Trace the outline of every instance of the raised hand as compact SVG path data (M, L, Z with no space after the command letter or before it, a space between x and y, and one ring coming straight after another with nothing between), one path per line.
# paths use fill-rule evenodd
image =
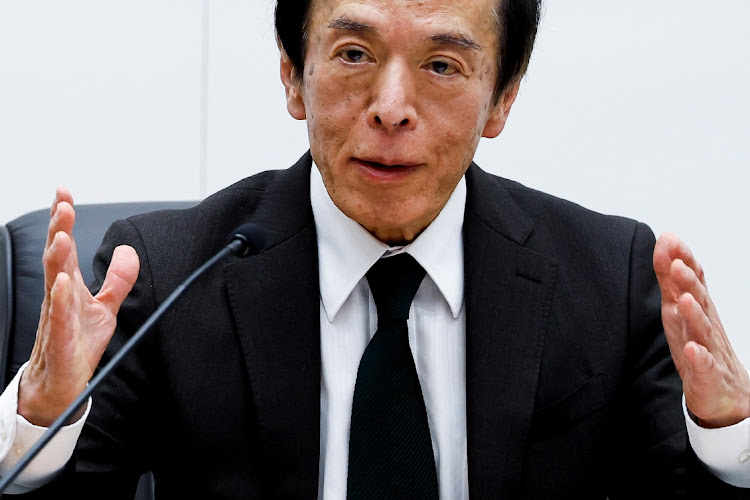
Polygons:
M116 316L121 304L134 285L139 272L139 260L134 248L122 245L115 249L104 283L96 297L92 296L83 280L78 263L76 247L72 235L75 213L71 194L65 188L58 188L52 208L46 246L43 259L45 278L45 293L35 342L28 365L21 379L18 398L18 412L31 423L48 427L83 390L92 376L116 327Z
M693 256L690 250L675 234L665 233L658 240L655 248L653 261L662 296L662 320L673 359L682 380L687 407L702 426L711 428L732 425L750 416L750 377L733 350L722 325L719 316L707 290L703 269Z

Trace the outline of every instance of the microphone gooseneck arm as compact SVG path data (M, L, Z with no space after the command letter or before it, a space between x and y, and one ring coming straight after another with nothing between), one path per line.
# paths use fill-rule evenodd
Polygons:
M7 474L0 483L0 496L11 483L28 465L79 409L104 379L119 365L122 360L144 337L161 317L177 300L197 278L219 261L232 254L242 257L259 252L265 244L265 237L264 230L256 224L248 223L236 229L233 233L229 244L196 270L174 290L136 332L99 372L91 380L86 388L66 409L52 424L42 436Z

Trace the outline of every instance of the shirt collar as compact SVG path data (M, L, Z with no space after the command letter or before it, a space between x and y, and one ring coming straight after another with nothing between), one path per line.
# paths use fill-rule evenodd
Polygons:
M448 201L436 218L413 242L403 247L392 247L378 240L357 223L340 211L330 198L316 164L312 163L310 188L311 202L317 232L320 292L327 319L332 322L357 284L376 261L383 256L405 252L413 256L435 283L451 309L453 317L457 318L462 307L464 290L462 229L466 199L466 183L463 176Z

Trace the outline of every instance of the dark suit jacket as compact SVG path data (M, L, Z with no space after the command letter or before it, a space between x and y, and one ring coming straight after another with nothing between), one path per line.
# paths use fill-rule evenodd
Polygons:
M648 227L627 219L605 216L491 175L472 165L466 175L468 194L464 225L467 337L467 421L470 498L584 499L589 498L729 498L730 492L701 469L689 448L681 406L681 384L669 355L660 320L660 298L651 263L654 238ZM116 223L105 238L94 268L101 281L114 246L124 243L134 246L142 260L139 281L120 311L118 329L107 353L116 350L189 273L222 247L230 230L247 221L259 222L270 232L267 249L255 257L231 258L196 283L98 394L78 447L64 478L37 494L79 487L84 497L129 499L140 471L155 471L157 496L192 498L314 498L318 492L320 401L319 299L316 233L309 198L309 153L289 170L260 173L223 190L192 209L149 214Z

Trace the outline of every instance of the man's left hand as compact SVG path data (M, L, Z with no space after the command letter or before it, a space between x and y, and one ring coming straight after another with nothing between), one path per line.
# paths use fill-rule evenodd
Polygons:
M675 234L665 233L658 240L654 252L653 261L662 296L662 320L673 360L681 377L687 406L701 426L709 428L723 427L737 423L750 416L750 377L733 350L707 289L703 269L693 256L690 250Z

